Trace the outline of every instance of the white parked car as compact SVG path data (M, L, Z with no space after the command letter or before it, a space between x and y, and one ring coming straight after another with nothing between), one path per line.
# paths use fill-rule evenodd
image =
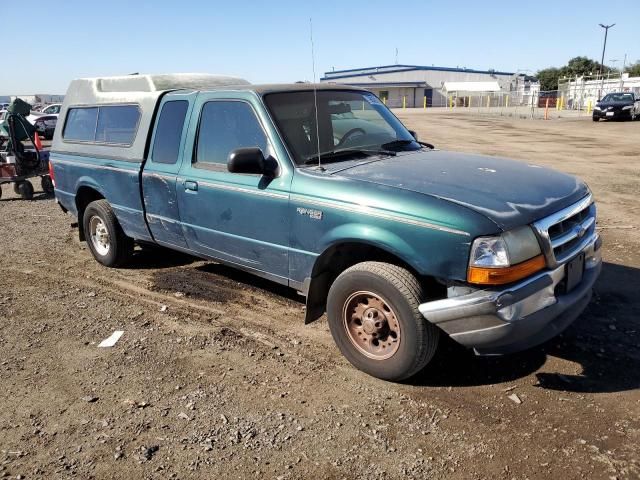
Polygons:
M39 113L43 115L51 115L53 114L58 115L62 106L62 104L52 104L43 108Z
M32 110L31 113L27 118L33 125L36 119L43 116L49 116L53 115L57 117L60 111L62 104L53 104L45 107L40 111L36 111Z

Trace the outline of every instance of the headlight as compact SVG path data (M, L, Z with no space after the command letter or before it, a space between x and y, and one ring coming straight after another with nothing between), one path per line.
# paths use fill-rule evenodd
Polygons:
M495 285L509 283L526 277L544 268L546 264L537 239L533 231L528 225L514 230L508 231L499 236L485 237L479 237L472 243L467 279L470 283L490 285Z
M594 110L601 110L601 108L600 107L596 105L595 107L594 105Z
M622 107L622 110L630 110L634 107L631 105L626 106Z

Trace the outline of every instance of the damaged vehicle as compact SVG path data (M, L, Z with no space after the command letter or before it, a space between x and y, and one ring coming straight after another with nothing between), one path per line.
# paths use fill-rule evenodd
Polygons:
M173 74L81 79L72 82L65 98L50 154L56 197L62 209L78 219L80 233L97 261L110 268L126 265L136 244L155 244L227 264L293 288L306 297L305 322L312 322L326 313L332 335L341 352L355 367L382 379L401 381L417 373L432 359L443 334L480 354L506 354L535 346L557 335L576 319L589 303L601 266L601 242L596 229L596 208L590 188L578 178L530 164L498 158L442 151L418 140L374 94L359 88L325 84L252 85L242 79L222 76Z

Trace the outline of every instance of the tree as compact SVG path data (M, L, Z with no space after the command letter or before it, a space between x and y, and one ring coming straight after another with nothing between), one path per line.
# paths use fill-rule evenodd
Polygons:
M628 72L630 77L640 77L640 60L625 68L626 72Z
M566 66L562 68L562 76L570 77L590 75L594 75L600 72L600 63L583 56L580 56L570 59ZM609 70L605 65L603 71L606 72Z
M540 84L540 88L542 91L555 90L558 88L558 81L560 77L560 69L554 67L551 67L538 71L536 75Z
M596 75L601 72L601 64L596 61L584 56L578 56L569 60L565 66L559 68L551 67L539 71L536 75L540 83L542 91L553 90L558 89L558 82L561 77L576 77ZM602 72L606 74L610 69L604 65Z

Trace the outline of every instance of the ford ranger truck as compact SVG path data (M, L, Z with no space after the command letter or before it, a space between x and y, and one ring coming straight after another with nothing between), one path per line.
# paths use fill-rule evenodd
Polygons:
M415 374L431 361L443 334L480 354L506 354L535 346L559 334L588 306L601 266L601 242L596 229L596 207L590 189L578 178L534 165L500 158L443 151L418 141L377 97L364 89L325 84L253 85L239 78L210 75L173 74L81 79L72 81L64 101L50 154L56 197L62 209L78 219L80 235L97 261L110 268L127 264L136 244L154 244L232 266L295 289L306 297L305 322L312 322L326 313L332 336L340 350L355 367L382 379L400 381Z

